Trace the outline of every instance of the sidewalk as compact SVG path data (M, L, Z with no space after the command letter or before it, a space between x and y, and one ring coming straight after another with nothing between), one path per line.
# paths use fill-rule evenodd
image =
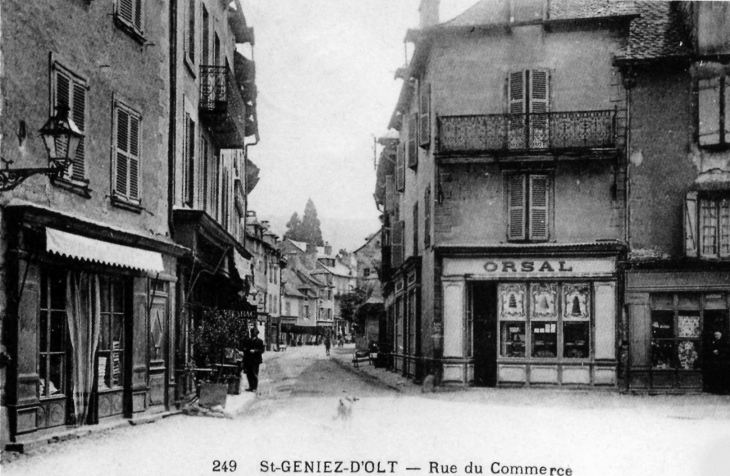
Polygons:
M389 371L384 368L378 368L366 362L360 363L356 369L352 361L355 351L355 344L345 344L342 348L336 347L332 347L330 357L342 368L367 379L376 381L380 384L400 393L409 394L421 393L421 387L410 380L397 373Z

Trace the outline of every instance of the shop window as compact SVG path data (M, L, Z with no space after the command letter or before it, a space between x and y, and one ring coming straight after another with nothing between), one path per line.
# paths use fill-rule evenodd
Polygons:
M529 299L527 294L528 284L516 283L514 284L500 284L499 290L500 356L515 358L558 359L588 359L591 355L591 288L590 284L572 283L529 283ZM558 299L559 294L563 299Z
M403 296L401 296L396 298L396 302L395 331L396 337L394 345L394 351L398 354L404 354L404 300Z
M65 301L66 289L66 281L64 273L44 271L41 274L41 292L40 319L38 332L39 344L39 381L38 392L40 398L60 396L67 394L67 352L69 344Z
M701 366L701 327L702 319L699 295L685 294L676 295L668 294L658 294L652 296L651 327L651 360L652 368L658 370L678 369L683 370L699 370Z
M97 358L97 387L100 391L122 387L124 384L123 380L125 324L125 297L124 288L120 280L109 278L100 278L100 314L101 318L100 335Z
M417 298L417 289L411 289L408 293L407 320L407 327L408 337L406 351L407 355L415 355L416 341L416 320Z
M507 238L511 241L546 241L549 237L549 220L551 205L550 181L548 176L544 174L524 174L510 174L506 176L507 206Z

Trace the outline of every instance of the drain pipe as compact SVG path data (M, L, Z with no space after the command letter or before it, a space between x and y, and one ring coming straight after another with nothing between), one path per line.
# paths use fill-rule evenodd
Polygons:
M174 239L175 231L173 217L175 182L176 137L177 137L176 131L177 77L177 0L170 0L170 16L169 20L170 28L169 64L170 98L169 120L168 143L168 225L171 238Z

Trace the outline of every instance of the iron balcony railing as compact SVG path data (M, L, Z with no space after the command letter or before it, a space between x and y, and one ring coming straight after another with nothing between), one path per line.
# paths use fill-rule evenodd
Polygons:
M221 147L235 148L242 147L245 136L245 120L246 108L235 80L232 73L227 66L200 65L200 87L199 108L203 120L209 121Z
M596 110L592 111L558 112L523 114L509 114L442 116L438 117L439 137L439 154L463 153L556 152L573 150L614 148L616 144L616 110Z

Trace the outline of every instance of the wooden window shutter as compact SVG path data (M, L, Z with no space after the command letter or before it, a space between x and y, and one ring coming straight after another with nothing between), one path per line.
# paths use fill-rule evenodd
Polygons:
M396 163L396 191L403 192L405 188L405 164L404 166L405 158L405 144L399 143L398 145Z
M698 257L698 228L697 224L698 212L698 195L696 191L691 191L686 194L684 209L684 229L685 255L688 257Z
M508 77L508 86L507 90L508 98L508 149L526 149L525 140L526 114L526 72L524 71L510 73Z
M118 7L117 14L123 19L132 24L135 17L134 12L135 0L118 0Z
M195 62L195 4L196 0L188 0L188 16L187 47L187 51L188 57L191 61Z
M55 77L56 81L55 88L55 103L56 109L61 108L66 108L71 109L71 79L60 71L56 71ZM80 143L78 147L82 147ZM64 146L64 152L66 149Z
M723 98L722 99L724 106L722 117L722 119L724 122L724 143L730 143L730 81L727 76L722 78L722 89L721 89Z
M130 139L129 156L129 194L128 196L130 200L138 201L140 197L140 118L133 114L130 117L130 131L129 135Z
M719 200L719 256L723 258L730 257L730 200L726 199Z
M408 140L407 145L408 167L412 169L416 169L418 165L418 155L419 151L418 144L418 113L413 113L409 115L408 124Z
M521 174L509 175L507 180L508 222L508 239L513 240L522 240L526 239L526 186L527 176Z
M412 256L418 256L419 252L419 232L418 234L419 226L419 213L418 202L415 202L413 208L413 220L412 224L413 234L412 239L413 237L413 251Z
M142 1L144 0L136 0L135 3L135 10L134 23L137 28L141 29L142 23Z
M425 190L424 195L424 247L427 248L431 246L431 233L430 229L431 213L431 184L428 184Z
M69 116L74 122L82 133L85 133L86 105L86 97L87 91L86 86L62 71L56 69L55 74L55 106L68 108L69 112ZM85 180L85 137L81 137L75 156L66 172L66 177L75 180Z
M420 82L419 109L419 125L420 130L419 143L420 147L427 149L430 144L431 138L431 84L429 83Z
M392 211L394 207L395 193L395 180L393 175L387 175L385 182L385 208L386 212Z
M117 107L116 122L116 150L115 179L115 195L125 198L128 198L128 185L127 181L129 166L129 114L121 108Z
M549 237L549 228L548 224L549 214L549 180L547 176L543 175L532 175L529 177L530 185L530 192L529 196L530 206L529 212L530 222L530 240L547 240Z
M699 80L698 84L699 134L699 145L712 145L720 143L720 105L719 101L720 95L720 78L715 78Z
M528 120L530 125L530 148L535 149L543 149L548 147L549 143L549 120L548 116L549 108L549 72L546 70L530 70L529 111L530 115Z
M393 268L397 268L402 264L403 260L403 222L399 221L395 222L392 228L391 253L391 264Z

